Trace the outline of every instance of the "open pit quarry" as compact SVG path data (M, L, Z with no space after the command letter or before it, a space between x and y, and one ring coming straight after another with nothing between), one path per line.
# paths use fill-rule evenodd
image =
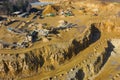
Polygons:
M23 13L15 12L10 16L5 17L2 21L1 19L0 26L0 33L1 31L0 38L0 80L120 80L120 61L119 63L120 57L120 3L116 2L108 2L94 1L92 2L87 0L85 1L79 1L69 2L65 0L63 3L61 0L59 1L63 4L57 3L40 7L38 6L39 11L30 13L27 17L19 16ZM43 10L41 14L41 9ZM40 0L43 1L44 3L44 0Z

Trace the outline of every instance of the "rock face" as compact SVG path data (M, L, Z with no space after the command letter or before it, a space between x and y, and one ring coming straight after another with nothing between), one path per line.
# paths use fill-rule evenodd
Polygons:
M93 80L94 80L94 76L98 74L104 66L107 61L110 57L111 56L111 52L112 52L114 47L113 46L111 43L111 42L108 41L107 46L108 47L101 49L103 50L97 53L93 52L95 53L90 53L90 57L89 57L85 59L69 71L61 76L62 75L55 77L53 77L53 80L57 79L60 80L58 79L69 80L74 79L74 80L78 79L79 80L79 79L84 80L90 80L88 79Z
M23 54L12 54L8 55L10 54L6 55L8 54L3 54L1 55L0 66L1 66L0 69L0 74L1 72L0 76L1 75L0 79L4 79L4 77L7 78L18 77L23 77L31 75L28 73L32 72L33 72L33 73L38 71L38 68L41 68L44 63L44 59L42 55L38 54L38 55L33 52L35 51L31 51ZM6 75L10 75L7 77L6 76ZM22 76L19 76L20 75Z
M59 65L63 64L65 61L66 60L73 58L71 57L77 54L82 50L88 46L92 43L92 38L94 38L94 35L92 31L92 28L90 28L84 32L85 36L81 36L75 39L71 40L68 42L60 42L52 44L47 45L40 48L35 49L27 51L28 52L20 53L16 53L18 52L11 54L6 54L4 53L0 54L0 79L6 79L13 78L17 79L22 78L33 75L42 71L47 71L54 70L56 66L56 65L53 64L57 63L57 65ZM7 77L5 76L8 75Z
M109 58L111 54L112 49L113 51L113 46L109 46L112 44L108 42L108 47L104 49L101 53L97 53L100 55L96 55L98 56L93 60L93 58L90 59L90 63L89 60L85 60L87 61L83 64L85 65L80 65L84 68L83 69L85 75L84 80L89 79L90 79L99 73ZM86 64L86 68L85 66ZM93 78L93 80L94 80L94 79Z

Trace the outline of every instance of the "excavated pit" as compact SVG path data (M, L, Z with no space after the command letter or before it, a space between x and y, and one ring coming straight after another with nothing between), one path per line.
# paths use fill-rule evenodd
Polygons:
M34 75L38 73L49 71L55 70L57 66L59 66L65 62L65 61L70 59L74 56L78 54L78 53L86 48L91 44L96 41L100 38L100 32L95 26L91 26L88 30L85 31L84 36L80 36L75 39L72 40L68 42L60 42L52 44L47 45L40 48L34 49L31 50L23 53L10 53L12 52L5 54L7 53L1 53L0 60L0 77L1 75L0 79L18 79L28 77ZM99 35L99 37L94 37L97 35ZM56 63L58 65L53 65ZM92 40L95 39L94 41Z
M120 20L118 19L119 15L119 8L118 4L106 4L108 3L103 4L95 2L90 3L86 1L84 2L77 2L79 3L70 2L70 6L69 5L69 1L67 5L65 0L65 3L64 2L60 5L62 6L63 5L66 9L65 5L70 7L75 15L70 17L61 16L57 16L53 18L47 17L41 20L37 19L36 18L35 22L46 23L44 22L52 24L52 26L60 19L65 19L66 21L79 24L76 28L76 26L72 28L63 30L59 30L58 33L53 33L46 37L46 36L41 38L41 41L39 41L35 43L31 47L24 49L15 49L17 50L11 49L1 49L0 52L0 80L17 80L21 79L26 80L76 80L108 80L113 79L111 80L116 80L116 76L119 77L120 73L117 73L117 75L110 75L113 73L109 71L113 65L117 64L118 66L115 67L116 70L119 70L120 63L118 62L119 58L118 54L120 53L115 50L120 48L115 48L117 43L113 43L109 40L115 37L120 37L120 35L118 34L120 30L119 26L119 22ZM79 26L87 23L91 25L88 27ZM4 36L3 39L10 39ZM15 41L11 39L10 43L12 40L13 42ZM27 19L25 19L26 23ZM116 61L113 60L116 59ZM6 35L9 36L11 35Z
M26 51L21 53L22 52L15 53L9 52L11 53L1 53L0 62L0 79L4 80L8 79L22 79L34 76L35 75L56 70L57 68L61 66L67 61L78 55L84 56L81 52L92 44L100 40L101 36L101 30L98 29L98 27L96 27L96 24L92 24L84 33L84 36L79 36L74 39L71 40L66 42L63 42L48 44L44 46L29 50ZM59 76L55 77L53 76L49 78L54 80L59 79L67 80L71 79L73 80L76 79L85 80L92 79L99 73L106 63L111 55L112 50L113 52L114 47L110 41L108 40L104 40L106 41L101 42L97 45L95 47L93 51L87 52L90 54L87 56L79 62L79 65L75 66L76 67L66 73L65 75L63 72L62 76ZM100 46L102 45L100 44L105 44L108 46L104 47ZM99 48L100 48L103 47L101 48L103 49L99 51ZM98 50L99 52L96 52Z

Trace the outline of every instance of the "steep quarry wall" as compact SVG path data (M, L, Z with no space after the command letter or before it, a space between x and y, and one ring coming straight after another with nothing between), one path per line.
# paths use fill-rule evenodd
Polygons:
M67 60L71 59L73 56L77 54L82 50L89 46L92 42L93 37L94 35L92 31L93 28L91 27L87 29L86 30L83 34L85 35L81 36L80 36L74 39L67 42L57 42L43 46L42 47L33 49L26 52L19 53L18 54L16 50L15 52L17 53L11 53L12 52L4 53L4 50L0 55L0 79L9 79L16 78L14 79L22 78L34 75L34 74L39 73L43 71L49 71L53 70L58 66L62 64ZM56 64L56 65L53 64L57 63Z
M84 56L85 53L83 54L79 53L88 47L91 44L95 43L101 36L101 31L96 27L99 27L98 24L92 24L89 28L85 30L85 31L82 35L78 36L75 38L68 41L62 42L56 42L51 44L51 43L41 47L35 48L33 48L24 52L25 51L19 52L15 51L16 53L9 52L7 53L1 53L0 60L0 79L18 79L32 76L39 73L52 71L56 69L57 67L62 65L65 61L69 60L74 56L79 54L79 55L81 54L81 59L83 55ZM104 40L97 42L99 44L92 50L91 48L91 51L86 53L86 54L89 53L89 56L85 57L86 58L79 62L79 65L73 69L73 71L76 70L74 73L75 76L71 78L80 79L78 78L82 77L82 80L91 79L93 79L95 75L97 75L105 64L109 58L111 54L111 51L113 51L113 47L111 43L105 39L105 41ZM106 44L105 42L107 42L107 44L106 48L104 45L104 47L100 44ZM68 73L64 75L64 76L68 75ZM78 76L78 74L81 74L81 76ZM62 77L58 76L59 77L61 78ZM65 76L64 79L66 79Z
M80 61L79 62L77 65L73 65L75 66L68 71L64 73L61 73L61 75L58 75L50 77L50 78L54 80L58 79L58 80L62 79L65 80L69 80L73 79L74 80L78 79L79 80L79 79L84 80L94 80L94 76L95 76L99 73L106 63L110 57L111 55L112 50L113 52L113 45L111 44L112 43L106 40L105 40L101 42L101 44L105 44L103 48L103 46L99 44L100 45L96 45L98 52L95 52L97 51L90 49L92 50L88 52L89 55ZM78 58L82 58L84 55L81 53L82 54L81 57ZM86 54L88 53L83 53Z
M96 54L96 57L95 55L89 59L86 59L86 63L85 61L81 66L85 75L84 79L83 80L91 79L94 80L93 77L94 79L94 75L95 76L99 73L106 63L111 55L112 50L113 52L113 47L111 43L110 42L106 43L108 44L108 46L99 52L94 54Z
M115 40L114 39L111 43L110 39L115 38L115 37L116 36L111 34L115 34L117 33L118 35L118 32L114 30L117 26L116 25L118 24L114 25L114 27L110 32L108 28L106 31L106 29L102 31L102 29L100 28L104 27L109 28L107 27L112 27L111 25L105 26L106 25L102 26L101 27L99 23L95 23L91 25L92 26L92 30L94 34L92 35L92 39L95 39L91 41L92 42L94 42L93 45L90 45L89 48L85 49L85 51L79 53L78 56L79 54L79 59L76 57L74 57L75 61L72 62L75 62L76 60L76 63L74 63L78 65L74 65L75 66L71 68L71 69L67 71L62 73L62 72L55 76L51 76L50 78L54 80L58 79L59 80L59 79L68 80L72 79L75 80L73 79L90 80L94 80L94 77L98 75L99 75L99 73L104 67L107 62L110 58L112 54L110 53L114 52L114 45L116 45L118 47L119 44L120 43ZM96 39L97 41L98 42L94 41ZM108 34L109 32L109 36ZM99 40L97 40L98 38ZM112 32L114 33L111 33ZM100 36L100 39L99 38Z
M119 62L120 58L119 60L120 54L119 55L120 50L120 46L119 48L120 44L120 39L116 38L110 40L110 45L108 46L111 46L112 50L111 52L110 50L110 56L108 60L105 64L101 71L95 76L94 80L111 80L109 79L115 80L119 80L120 78L120 71L119 66L120 68L119 64L120 64Z
M73 64L78 64L73 66L75 67L73 67L69 70L67 72L67 70L62 73L58 74L54 75L56 76L52 76L48 79L50 79L50 78L54 80L58 79L58 80L62 79L65 80L69 80L73 79L74 80L78 79L79 80L79 79L84 80L94 80L94 76L98 75L98 74L107 62L111 55L111 51L112 52L114 47L113 46L108 40L102 40L102 42L100 41L102 43L97 44L94 49L89 49L92 51L86 52L85 50L85 52L79 54L79 55L81 54L81 56L79 56L79 60L80 61L76 61L77 60L78 60L78 58L75 58L76 60L75 59L76 63ZM103 44L105 45L100 45ZM87 57L86 55L87 53Z

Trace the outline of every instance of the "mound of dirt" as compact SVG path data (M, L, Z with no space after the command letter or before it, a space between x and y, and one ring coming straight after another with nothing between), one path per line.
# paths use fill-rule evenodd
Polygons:
M51 5L47 5L42 14L44 15L51 14L56 14L57 12Z

